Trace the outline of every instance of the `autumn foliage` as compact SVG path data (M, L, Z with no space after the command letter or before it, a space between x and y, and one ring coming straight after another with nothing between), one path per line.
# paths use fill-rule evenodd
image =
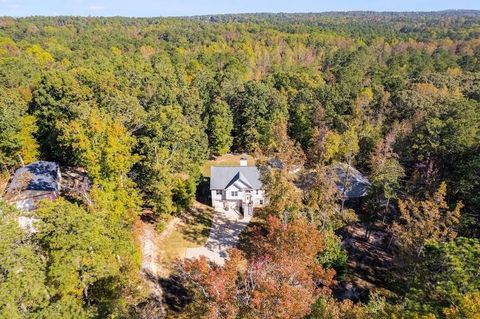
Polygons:
M317 254L323 250L322 235L302 218L297 218L284 225L277 217L269 217L267 221L267 235L263 234L259 231L252 240L254 248L252 254L248 259L238 250L230 250L230 257L223 267L209 264L205 258L197 260L186 260L179 267L179 272L185 283L196 295L195 304L191 306L191 314L204 318L301 318L310 313L311 305L322 295L330 294L329 286L334 275L334 270L324 270L316 261Z

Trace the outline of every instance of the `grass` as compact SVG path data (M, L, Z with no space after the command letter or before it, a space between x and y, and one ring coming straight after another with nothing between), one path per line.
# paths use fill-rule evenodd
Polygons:
M205 177L210 177L210 170L211 166L238 166L241 157L246 157L248 165L251 166L255 165L255 160L252 156L244 154L225 154L225 155L217 157L213 160L210 160L205 163L201 169L202 175Z
M178 258L183 258L187 248L194 248L203 246L206 242L208 238L213 219L213 210L209 207L196 202L192 208L185 212L186 213L182 216L182 220L171 233L160 241L160 248L162 256L162 262L165 269L170 270L174 261Z

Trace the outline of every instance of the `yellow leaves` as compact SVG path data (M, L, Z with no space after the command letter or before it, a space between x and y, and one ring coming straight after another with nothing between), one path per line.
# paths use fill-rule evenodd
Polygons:
M417 249L417 253L421 251L426 240L433 239L439 241L456 238L456 233L452 227L460 222L460 212L463 206L461 202L457 203L453 210L449 210L449 206L445 200L446 192L446 183L442 182L437 191L431 197L421 201L415 201L412 197L405 200L400 200L398 204L402 223L394 223L393 227L393 231L400 240L403 246Z
M71 65L71 61L69 59L65 58L63 58L61 62L62 66L66 67L70 67Z
M139 48L141 54L145 59L149 59L152 55L156 53L156 49L152 47L147 45L148 46L141 46L140 49Z
M115 120L93 108L86 121L76 120L60 127L63 133L61 138L61 143L71 150L77 164L86 167L90 175L95 181L118 179L122 180L130 170L134 163L139 160L138 156L130 153L136 141L129 133L119 120Z
M41 47L40 45L36 44L29 48L28 48L26 52L32 56L39 64L43 66L50 63L54 62L54 59L52 55Z
M439 90L433 84L429 83L418 83L414 85L414 90L424 95L430 96L434 96L440 93Z
M444 313L447 319L455 319L459 318L472 319L480 319L480 292L472 293L467 294L460 300L460 304L456 306L452 306L449 308L444 310Z
M111 51L113 55L117 56L121 56L122 54L122 52L120 48L113 46L112 48L111 46Z
M331 131L327 133L325 141L325 147L324 158L325 162L329 163L336 159L340 149L340 145L342 140L342 136L334 131Z
M351 126L348 130L343 133L342 138L342 142L340 145L340 152L342 156L346 159L349 157L358 153L360 148L359 145L358 136L354 126Z
M38 150L39 146L33 136L37 130L36 121L35 117L30 115L26 115L21 118L21 129L18 133L17 138L20 148L19 154L22 158L25 164L31 163L37 159L39 154Z
M19 54L20 50L12 39L8 38L0 37L0 56L15 56Z
M435 100L444 99L452 97L460 98L464 95L461 92L460 88L456 87L450 89L446 87L440 88L440 89L430 83L418 83L414 85L414 90L419 93ZM455 73L455 69L449 69L449 71Z
M343 134L339 134L333 131L329 131L326 136L325 143L324 159L325 163L330 163L334 161L338 161L342 160L346 161L350 163L355 155L359 152L359 142L357 133L355 127L351 126Z
M451 67L447 69L447 74L451 76L460 76L462 74L462 70L458 67Z
M359 95L358 98L361 99L367 103L370 103L373 99L373 92L371 88L370 87L366 87L361 90Z

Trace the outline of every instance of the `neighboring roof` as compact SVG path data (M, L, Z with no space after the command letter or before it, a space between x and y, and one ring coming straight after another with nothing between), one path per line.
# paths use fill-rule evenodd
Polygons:
M273 157L269 159L268 158L267 164L272 168L279 169L283 169L283 162L277 157Z
M211 168L210 189L225 189L233 184L240 186L247 187L253 189L261 189L262 185L260 181L260 173L256 166L212 166Z
M267 164L272 168L277 169L282 169L284 168L284 164L282 160L276 156L267 160ZM297 165L293 165L289 168L289 172L292 173L297 173L302 168L303 164L295 164Z
M336 184L338 191L342 193L347 198L358 198L367 195L368 190L371 184L367 178L363 175L355 168L344 163L338 163L334 165L333 164L332 168L337 176Z
M60 187L58 178L59 174L58 172L59 166L55 162L38 161L25 166L17 170L7 190L7 194L25 191L59 191Z

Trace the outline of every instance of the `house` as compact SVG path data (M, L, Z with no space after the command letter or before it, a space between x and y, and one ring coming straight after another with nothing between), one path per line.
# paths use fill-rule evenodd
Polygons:
M338 193L345 200L357 200L367 195L370 188L371 184L367 177L364 175L354 167L345 163L337 163L327 167L327 175L335 184ZM307 171L299 176L295 183L298 188L307 193L311 188L315 186L315 181L316 175L315 171Z
M18 169L7 188L4 198L6 202L16 206L19 210L28 211L35 209L37 202L43 199L48 199L53 200L59 197L60 193L61 174L60 172L59 165L53 162L41 161L37 161Z
M266 202L265 195L260 178L260 173L256 166L248 166L246 158L241 158L239 166L212 166L211 171L210 188L211 192L212 204L215 210L234 210L246 216L251 216L254 208L263 206Z
M336 177L337 177L335 181L338 191L347 199L355 199L360 198L366 196L371 184L367 178L354 167L345 163L337 163L331 167L335 173Z
M278 169L283 170L281 169L287 168L288 173L293 174L299 173L303 166L303 163L299 163L289 166L291 167L286 167L285 163L278 157L276 156L269 159L268 158L267 164L269 168L274 169Z

